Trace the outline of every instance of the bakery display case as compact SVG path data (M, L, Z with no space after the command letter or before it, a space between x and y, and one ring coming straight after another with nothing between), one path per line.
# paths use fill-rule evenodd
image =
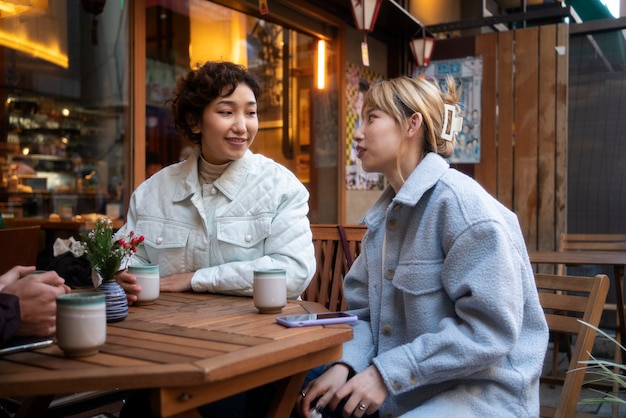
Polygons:
M122 176L121 157L121 144L106 137L107 125L116 124L119 113L90 110L74 102L47 97L17 93L8 95L7 104L8 129L6 143L6 153L0 157L1 176L0 189L0 209L5 219L35 217L50 220L69 220L80 214L106 214L106 206L121 202Z

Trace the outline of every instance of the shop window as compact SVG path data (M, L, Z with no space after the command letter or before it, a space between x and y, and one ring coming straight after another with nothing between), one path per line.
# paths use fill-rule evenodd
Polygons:
M328 116L329 109L336 112L336 105L328 105L328 100L336 100L336 82L331 93L321 92L316 83L318 70L326 72L332 65L324 65L318 69L317 58L319 38L311 34L204 0L190 0L186 2L167 2L154 0L146 3L146 74L147 92L146 115L147 119L146 150L148 154L159 153L164 156L164 166L181 160L181 152L190 146L173 130L166 104L171 95L176 79L206 61L230 61L243 65L258 75L263 87L258 102L260 130L250 150L271 158L290 169L311 191L311 219L317 222L336 222L336 214L327 208L336 207L336 193L332 192L325 196L325 212L333 213L327 219L316 218L319 194L317 180L320 175L314 168L316 138L330 138L319 147L322 165L333 174L324 178L331 182L336 181L337 159L337 113ZM332 56L333 42L321 44L326 47L326 55ZM320 115L320 123L316 126L313 121L316 109ZM322 116L325 122L323 128L327 132L321 132Z
M124 144L126 136L129 104L128 83L128 32L127 5L113 2L101 2L103 7L98 10L86 8L80 0L20 2L13 13L5 14L4 8L0 16L0 98L4 105L0 107L0 209L5 220L26 218L57 221L62 215L63 220L80 222L107 212L119 214L124 190L128 188L124 166L125 157Z

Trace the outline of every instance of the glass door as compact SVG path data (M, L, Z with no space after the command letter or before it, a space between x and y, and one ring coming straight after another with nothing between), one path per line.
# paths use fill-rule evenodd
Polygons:
M291 170L311 192L311 221L317 223L337 221L337 94L336 77L327 60L333 56L333 42L323 42L317 37L300 29L290 28L283 23L262 19L209 1L193 0L186 2L165 2L146 1L146 74L147 92L146 115L146 141L147 163L152 156L162 156L156 164L168 165L183 159L191 146L173 130L165 104L170 97L177 77L187 73L192 68L207 61L231 61L245 66L257 74L263 86L259 101L259 114L260 128L251 150L269 157ZM331 184L324 189L331 192L319 197L320 177ZM325 85L318 84L321 71L325 77ZM335 76L335 84L327 82L331 76Z

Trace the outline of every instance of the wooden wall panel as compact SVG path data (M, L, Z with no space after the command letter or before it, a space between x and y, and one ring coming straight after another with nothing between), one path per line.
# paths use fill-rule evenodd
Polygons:
M556 144L555 130L556 126L556 51L554 47L548 47L556 44L556 36L557 28L553 25L539 27L539 44L545 46L539 49L539 91L538 157L538 188L537 227L541 226L541 231L537 231L537 249L555 249L555 192Z
M556 125L555 129L556 143L555 157L556 161L555 172L555 223L556 227L555 236L555 250L560 234L567 231L567 171L568 163L567 159L568 151L568 107L569 42L569 26L566 24L561 24L557 26L557 47L563 48L562 53L558 53L556 57Z
M502 203L514 211L517 215L529 249L555 249L558 235L565 230L566 219L567 121L568 48L569 32L567 25L559 24L476 36L475 41L476 55L483 56L483 71L481 135L481 162L474 167L475 178ZM563 45L565 53L561 55L555 47Z
M514 203L513 207L520 221L527 245L531 250L536 248L537 234L537 218L536 214L537 202L537 132L538 110L538 70L537 66L538 50L538 28L516 30L515 43L515 55L514 96L515 100L514 121Z
M498 60L497 64L498 72L497 76L498 122L497 142L498 146L497 195L498 200L511 210L513 210L513 133L514 121L513 117L514 105L513 88L514 84L513 71L513 58L514 32L508 31L498 35Z
M476 165L474 173L474 177L492 196L497 196L497 145L496 141L497 101L497 69L496 65L497 61L497 34L494 33L478 37L476 41L475 54L482 56L483 71L481 95L481 155L481 164Z

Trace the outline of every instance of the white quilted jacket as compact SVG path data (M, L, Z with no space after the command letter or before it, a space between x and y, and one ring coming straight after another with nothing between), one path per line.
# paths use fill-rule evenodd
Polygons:
M310 282L316 266L308 217L308 192L302 184L290 171L268 158L248 151L241 159L234 161L212 185L200 185L198 178L198 149L186 161L166 167L141 184L132 195L126 223L118 232L118 236L133 230L146 238L132 262L159 263L161 278L177 273L195 272L191 283L194 291L251 296L253 271L259 269L281 268L287 271L287 292L289 298L297 298Z

